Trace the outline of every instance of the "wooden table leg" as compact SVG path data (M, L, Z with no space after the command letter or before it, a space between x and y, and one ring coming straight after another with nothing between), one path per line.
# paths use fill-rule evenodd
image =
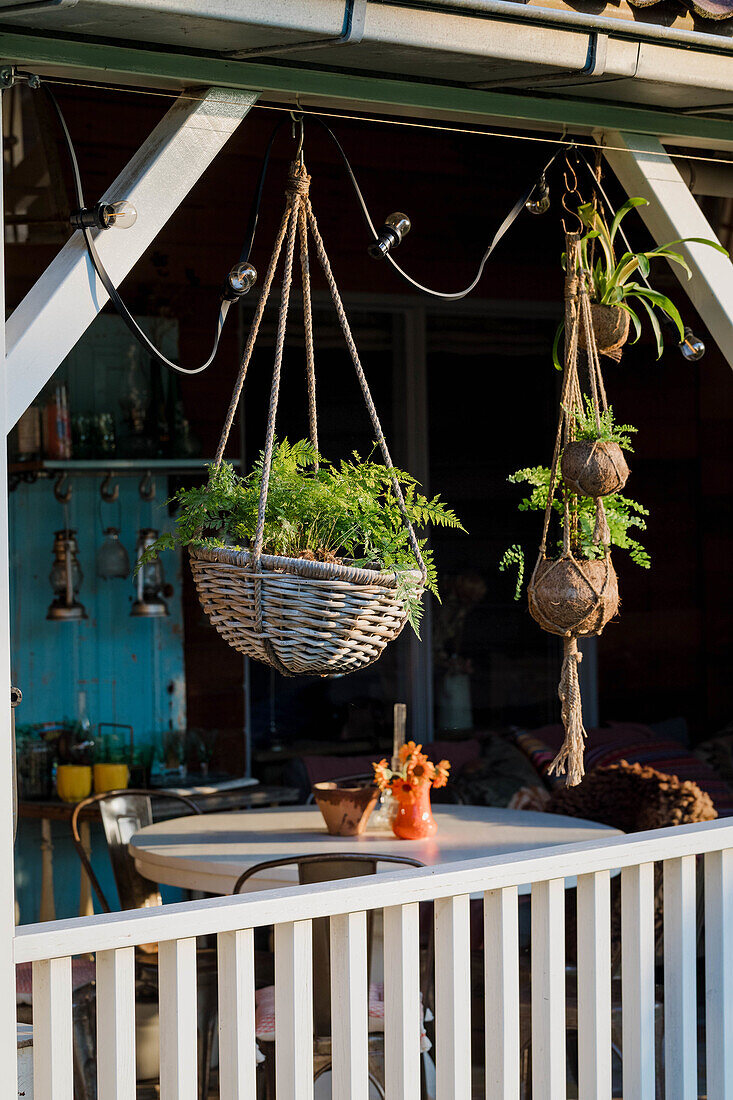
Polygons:
M90 881L86 872L82 865L80 875L79 916L94 916L94 908ZM87 857L91 858L91 851L90 828L88 820L80 822L80 840Z
M41 821L41 853L42 857L41 878L41 893L39 918L41 922L56 920L53 880L53 848L51 828L51 821L44 817Z

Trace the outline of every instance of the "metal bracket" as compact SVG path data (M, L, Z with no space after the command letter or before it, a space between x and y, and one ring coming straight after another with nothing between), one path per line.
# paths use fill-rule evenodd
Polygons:
M363 38L368 0L346 0L342 30L338 35L292 43L283 43L269 46L226 52L222 55L230 59L241 59L314 49L349 44L358 44Z
M113 475L109 472L101 483L100 490L100 494L103 501L109 503L116 502L119 498L120 487L118 483L112 485Z
M143 476L140 481L138 489L141 499L145 501L150 502L154 500L156 495L156 487L155 480L149 470Z
M10 66L0 69L0 89L8 89L13 87L17 83L27 83L29 87L35 90L39 88L41 83L40 77L35 74L18 69L16 66Z
M72 486L69 480L67 473L62 472L55 482L53 492L57 501L62 504L68 504L72 496Z

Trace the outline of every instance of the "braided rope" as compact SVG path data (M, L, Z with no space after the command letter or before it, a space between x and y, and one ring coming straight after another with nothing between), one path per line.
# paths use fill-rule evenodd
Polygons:
M301 202L298 207L298 224L302 278L303 312L305 340L309 435L314 448L318 453L318 437L315 362L312 307L309 257L308 252L308 234L307 218L304 206ZM316 471L319 463L316 461Z

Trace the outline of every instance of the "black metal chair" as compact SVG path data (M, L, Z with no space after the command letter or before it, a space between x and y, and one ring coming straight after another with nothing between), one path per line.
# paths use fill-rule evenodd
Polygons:
M297 868L299 884L315 884L376 874L378 865L389 864L419 868L425 865L411 857L377 853L368 856L354 853L324 853L297 857L289 857L263 862L248 869L238 879L232 892L237 895L250 879L273 869L288 866ZM330 923L329 918L317 918L312 921L313 951L314 1073L315 1081L331 1069ZM384 1099L384 1046L383 1031L369 1034L369 1082L380 1098ZM368 916L368 973L370 981L376 977L372 970L376 955L375 946L381 938L381 912L372 910ZM431 921L424 961L425 965L421 966L423 1001L425 1007L432 1001L430 994L433 970L433 942ZM263 1064L265 1100L275 1100L274 1056L269 1054Z
M162 902L159 885L141 875L136 868L128 847L133 834L154 821L153 802L177 803L191 814L201 814L201 810L190 797L167 791L154 792L137 789L122 789L93 795L76 804L71 819L72 839L80 861L103 911L108 913L114 911L103 890L82 842L78 823L84 810L91 806L98 806L120 904L123 910L161 906ZM199 997L199 1092L201 1100L207 1100L211 1059L216 1023L216 954L213 948L199 948L197 955ZM147 997L157 996L157 943L140 946L137 952L136 981L138 996ZM84 1057L86 1090L83 1100L96 1100L96 1087L94 1058ZM87 1023L86 1032L91 1034L94 1029L94 1020Z

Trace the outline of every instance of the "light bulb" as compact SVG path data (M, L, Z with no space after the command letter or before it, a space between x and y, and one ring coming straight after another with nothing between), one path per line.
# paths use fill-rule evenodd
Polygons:
M137 219L137 212L134 206L128 200L124 200L109 204L102 205L102 212L105 223L105 228L119 228L124 229L129 228L134 225Z
M134 206L126 200L113 203L99 203L94 206L77 210L71 213L70 220L73 229L90 229L129 228L134 224L137 218L137 212Z
M550 207L550 193L544 173L543 173L525 204L525 209L530 213L536 215L540 215L546 212Z
M689 325L684 327L684 339L679 345L679 349L684 358L690 362L694 362L700 360L704 356L706 348L702 340L695 336Z
M255 284L257 277L257 271L251 263L244 261L232 268L227 277L224 293L224 297L228 300L233 301L245 295Z
M376 259L385 256L394 248L398 246L411 229L411 222L408 216L400 212L395 212L388 216L377 234L377 238L368 248L369 254Z

